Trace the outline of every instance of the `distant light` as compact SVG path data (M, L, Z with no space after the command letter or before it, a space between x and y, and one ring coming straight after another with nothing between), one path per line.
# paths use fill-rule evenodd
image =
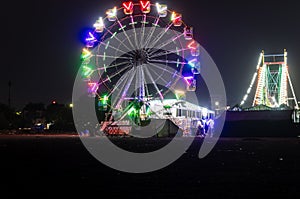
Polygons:
M219 106L219 102L217 100L215 103L216 106Z
M72 108L75 106L71 103L70 105L69 103L69 107Z
M56 104L58 103L54 100L53 99L52 104Z
M22 113L23 112L20 111L16 112L16 115L20 116Z

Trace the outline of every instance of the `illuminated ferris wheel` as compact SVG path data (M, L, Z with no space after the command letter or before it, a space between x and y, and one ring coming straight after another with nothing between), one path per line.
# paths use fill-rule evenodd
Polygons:
M146 103L150 100L159 100L162 102L166 99L168 95L172 94L179 82L184 82L186 91L196 91L196 77L200 72L200 46L193 38L193 28L187 25L183 22L181 14L168 9L167 5L157 3L153 4L149 1L133 2L129 1L123 3L121 7L114 7L106 11L106 16L98 18L93 26L94 29L88 33L86 40L86 45L82 52L81 58L82 62L81 67L82 79L86 81L87 87L88 95L97 99L99 108L107 113L106 121L114 120L112 121L121 120L129 116L145 121L153 112Z

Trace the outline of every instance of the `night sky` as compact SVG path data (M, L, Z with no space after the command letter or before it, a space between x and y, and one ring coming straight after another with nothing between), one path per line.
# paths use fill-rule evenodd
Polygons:
M100 16L104 16L106 10L115 6L120 6L123 1L110 0L27 0L25 1L8 1L2 8L1 14L2 56L0 86L1 93L0 98L0 103L7 103L8 95L8 81L12 80L12 106L20 107L29 102L41 102L47 104L54 100L60 103L71 103L73 82L80 65L80 54L84 45L81 38L86 28L91 28L96 19ZM264 49L266 53L282 53L285 47L288 52L289 69L296 93L300 98L300 87L299 83L300 69L300 6L293 1L261 1L257 2L251 1L228 1L170 0L161 0L160 3L166 3L170 9L181 12L185 23L194 27L195 37L200 44L205 48L214 60L220 71L224 81L227 93L228 105L233 106L241 101L250 83L252 76L255 71L259 53Z

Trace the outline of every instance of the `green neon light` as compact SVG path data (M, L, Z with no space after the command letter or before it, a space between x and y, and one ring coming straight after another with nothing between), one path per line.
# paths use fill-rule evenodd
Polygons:
M93 70L90 68L86 66L83 66L83 76L88 77L93 73Z
M136 22L132 23L129 23L129 25L136 25L138 23Z
M160 25L153 23L152 22L152 26L160 27Z
M119 31L125 29L126 27L126 25L125 25L121 27L120 26Z
M111 82L112 82L109 76L107 76L108 80Z
M110 43L110 41L108 41L105 48L107 50L108 47Z
M104 64L104 71L107 72L106 64Z
M118 33L117 32L113 33L113 35L111 37L112 40L116 35Z
M106 95L105 95L101 98L100 98L102 105L107 105L108 100L108 96Z
M128 111L128 115L131 116L136 116L137 112L135 108L133 107Z

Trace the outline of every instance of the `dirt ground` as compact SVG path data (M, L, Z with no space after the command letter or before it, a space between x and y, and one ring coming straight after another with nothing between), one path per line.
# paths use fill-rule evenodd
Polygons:
M197 155L203 139L197 137L192 145L181 158L169 166L161 170L144 174L135 174L125 173L111 169L98 161L86 150L78 136L74 135L50 135L46 136L38 135L0 135L0 144L1 198L23 198L27 197L48 198L74 197L95 198L229 198L300 198L300 138L221 138L211 153L203 159L199 159ZM168 143L171 138L149 139L144 143L137 139L129 138L113 138L113 142L125 148L129 146L134 150L145 147L151 150Z

